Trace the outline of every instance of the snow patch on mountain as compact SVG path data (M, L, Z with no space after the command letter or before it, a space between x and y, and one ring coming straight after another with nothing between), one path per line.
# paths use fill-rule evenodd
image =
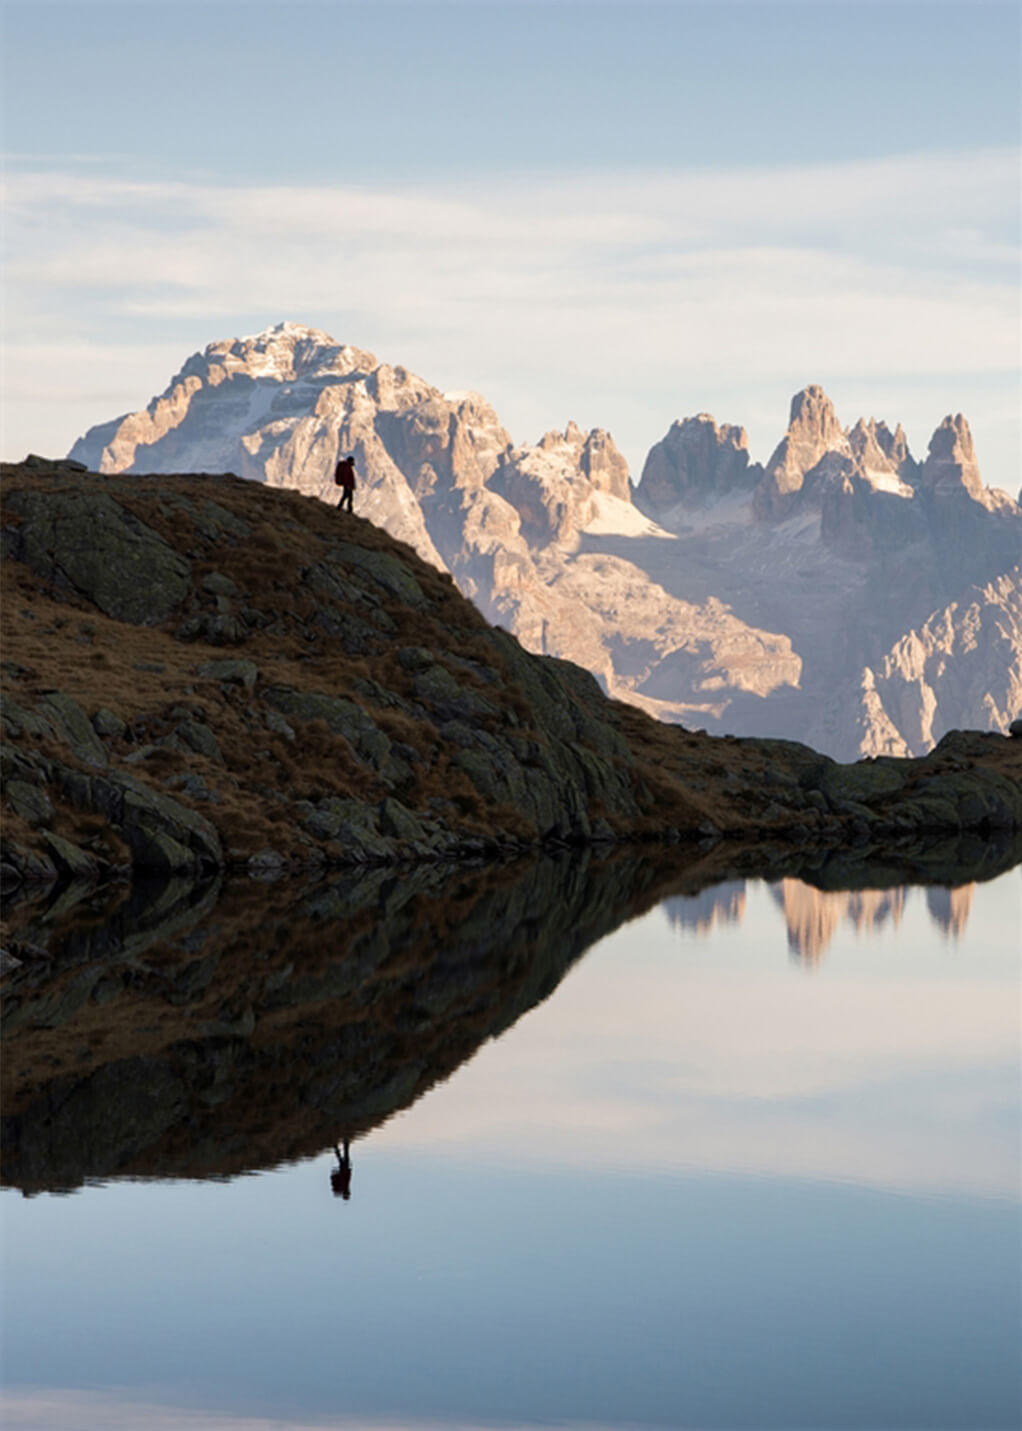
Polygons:
M595 492L591 498L593 514L579 530L592 535L612 535L645 536L664 539L669 541L676 540L673 534L640 513L633 504L606 492Z

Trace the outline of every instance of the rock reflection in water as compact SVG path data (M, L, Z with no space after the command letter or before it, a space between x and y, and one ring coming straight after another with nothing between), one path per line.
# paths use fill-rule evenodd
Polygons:
M297 1159L360 1136L412 1102L548 995L589 944L658 900L666 873L634 857L602 861L568 856L527 865L452 874L435 869L369 872L297 889L291 884L136 890L117 909L56 907L23 922L15 948L36 949L7 979L3 1024L5 1182L26 1190L71 1189L85 1181L124 1177L224 1177Z
M793 876L769 885L772 897L784 915L790 952L799 960L813 966L823 959L842 921L851 924L859 934L875 934L889 924L895 929L900 925L909 891L904 885L886 889L822 890ZM702 935L716 926L742 923L746 907L746 881L728 881L697 895L672 897L664 901L665 912L672 927ZM959 938L964 934L972 906L975 882L956 887L932 886L924 891L928 912L945 937Z
M822 959L841 921L850 922L859 933L875 933L888 923L898 927L904 910L906 891L903 886L888 890L840 891L820 891L794 879L787 879L772 887L772 894L784 913L787 928L789 949L799 959L813 965Z
M927 890L926 895L928 908L934 920L946 936L958 938L964 933L972 906L975 885L971 883L958 888L934 887Z
M114 896L67 890L42 910L25 904L8 919L16 965L3 981L4 1182L27 1192L58 1191L120 1177L224 1178L337 1149L340 1196L351 1189L350 1144L417 1099L548 995L589 945L662 900L673 923L699 931L742 919L746 878L769 873L800 955L819 958L837 921L847 916L866 928L901 917L904 890L866 888L891 879L892 870L840 860L805 869L795 851L717 851L652 858L633 850L598 859L590 854L474 871L378 871L306 884L137 887ZM987 878L1016 862L1017 850L984 847L974 873ZM963 921L968 908L958 889L948 896L949 924ZM807 879L860 886L851 892L809 886ZM945 906L939 891L930 907L938 919Z
M745 913L746 903L746 882L742 880L723 882L694 896L677 896L666 899L663 907L671 927L691 931L700 935L708 933L714 926L741 923Z

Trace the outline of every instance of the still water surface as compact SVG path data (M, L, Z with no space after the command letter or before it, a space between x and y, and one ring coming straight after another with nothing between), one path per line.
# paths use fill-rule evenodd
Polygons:
M334 1152L232 1181L111 1181L63 1196L3 1190L7 1428L215 1427L254 1431L273 1426L517 1426L799 1428L1010 1428L1020 1424L1020 939L1019 870L966 889L823 894L797 881L728 883L689 899L676 895L598 940L543 1001L417 1102L353 1143L350 1201L331 1194Z

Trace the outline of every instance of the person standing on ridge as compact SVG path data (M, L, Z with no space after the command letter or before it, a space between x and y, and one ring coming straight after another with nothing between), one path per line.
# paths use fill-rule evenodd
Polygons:
M337 509L342 512L346 508L349 513L353 513L353 495L356 484L356 478L353 454L338 461L335 470L335 484L342 488L342 495Z

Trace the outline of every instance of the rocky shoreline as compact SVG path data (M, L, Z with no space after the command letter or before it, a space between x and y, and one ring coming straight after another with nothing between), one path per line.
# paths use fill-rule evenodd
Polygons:
M45 881L211 873L234 868L265 875L338 866L458 862L584 845L778 842L802 849L891 851L928 836L992 835L1022 830L1022 739L951 731L925 759L880 758L843 766L793 741L715 737L662 724L606 697L593 676L568 662L527 654L508 633L488 625L450 579L374 526L310 498L225 475L103 477L66 462L35 461L3 468L3 885Z

